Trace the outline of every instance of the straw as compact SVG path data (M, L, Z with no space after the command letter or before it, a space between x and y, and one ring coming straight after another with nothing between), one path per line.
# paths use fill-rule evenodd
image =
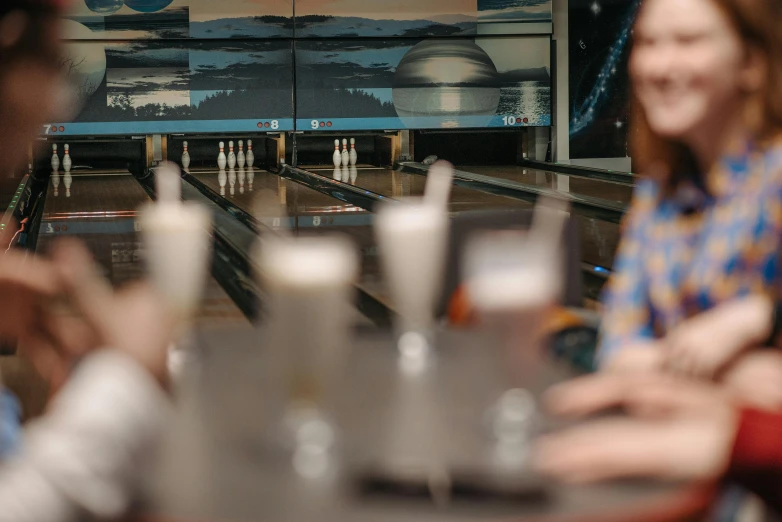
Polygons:
M424 197L424 201L428 204L432 204L443 209L447 209L450 197L454 175L453 165L445 161L441 160L432 165L428 170Z

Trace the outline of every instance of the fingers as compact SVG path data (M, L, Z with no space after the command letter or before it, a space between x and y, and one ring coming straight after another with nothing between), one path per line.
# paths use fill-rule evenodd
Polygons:
M100 334L105 335L112 327L111 322L113 317L114 299L112 288L101 275L94 262L91 254L82 244L75 241L64 240L57 243L52 251L52 257L57 266L65 290L72 301L87 322L93 326Z
M567 482L576 483L592 482L625 477L656 476L664 479L672 470L665 464L668 456L664 447L660 447L661 434L655 425L630 419L608 419L543 438L536 447L534 465L539 471Z
M29 257L25 254L17 251L10 251L0 256L0 283L10 284L22 290L46 297L55 295L62 288L54 265L48 261L33 257Z
M79 316L61 311L53 311L48 314L42 322L46 333L66 358L77 359L98 348L101 342L98 334L93 326Z
M581 378L553 388L546 394L546 405L553 414L562 416L573 417L585 416L616 407L624 407L632 414L643 417L660 417L695 410L719 392L716 388L693 382L677 380L662 374L649 375L617 374L608 373Z

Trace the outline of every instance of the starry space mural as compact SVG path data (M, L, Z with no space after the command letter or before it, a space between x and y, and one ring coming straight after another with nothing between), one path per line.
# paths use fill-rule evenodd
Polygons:
M629 85L627 66L632 34L632 27L641 0L570 0L569 9L570 22L569 26L570 64L569 68L570 104L570 155L571 159L628 157L628 123Z

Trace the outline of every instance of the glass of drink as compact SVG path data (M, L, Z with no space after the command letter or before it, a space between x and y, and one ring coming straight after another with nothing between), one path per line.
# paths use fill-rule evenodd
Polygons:
M429 203L422 199L408 198L399 203L385 204L378 210L375 220L375 227L382 267L385 274L391 299L398 314L396 327L398 334L398 345L403 362L425 361L431 350L435 323L434 312L437 300L442 288L449 225L447 213L440 205Z
M498 362L507 380L506 390L490 410L489 423L501 454L523 460L536 424L537 410L532 391L536 391L544 354L545 320L560 296L561 262L558 244L535 234L518 231L484 232L469 240L464 255L467 294L483 325L499 335L500 352Z
M336 441L333 408L343 362L350 345L354 309L352 303L352 283L357 279L359 262L357 249L346 237L318 237L301 238L281 237L262 240L257 257L260 281L265 292L267 344L263 347L272 384L272 402L283 409L275 416L282 421L277 432L285 449L292 450L295 469L305 475L320 474L328 469L329 455Z

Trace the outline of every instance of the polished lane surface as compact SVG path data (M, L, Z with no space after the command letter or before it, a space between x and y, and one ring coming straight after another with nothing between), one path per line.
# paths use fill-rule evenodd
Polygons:
M355 173L350 175L350 184L376 193L386 197L398 198L405 197L419 197L423 195L426 182L426 176L399 172L391 169L374 167L356 169ZM582 252L582 259L589 264L610 269L613 264L613 258L619 239L619 228L617 224L573 212L579 217ZM532 208L532 204L527 201L509 197L487 193L453 185L449 209L453 212L460 211L512 208L516 209ZM321 168L308 170L323 176L338 177L335 169ZM633 189L618 184L610 183L622 188ZM594 181L581 179L578 183Z
M243 176L229 171L223 176L217 170L206 172L191 172L192 176L215 194L222 194L227 201L249 214L255 216L259 196L265 203L275 202L285 209L287 219L275 219L267 214L258 218L269 228L288 227L296 234L342 233L352 238L360 247L362 254L362 273L360 286L378 299L389 304L381 275L378 256L372 225L373 215L365 210L311 189L299 183L261 169L254 169L251 189L246 168ZM422 196L427 178L419 175L402 173L391 170L371 167L355 169L353 176L347 175L344 182L389 197ZM610 269L613 263L613 254L617 245L619 227L615 224L580 215L582 258L586 263ZM519 199L492 195L454 185L450 209L463 211L496 208L532 208L530 203ZM310 168L310 172L337 179L334 169ZM342 182L342 170L338 176Z
M349 171L349 179L345 182L345 175L341 173L341 181L386 197L397 199L405 197L418 197L423 196L427 177L416 174L405 173L390 169L371 167L373 168L358 168L353 172ZM454 185L452 189L449 205L449 211L454 212L471 210L513 208L532 208L531 203L500 195L496 195ZM322 168L308 170L320 175L337 179L337 169Z
M363 209L323 194L298 183L262 169L238 169L233 174L229 171L223 176L219 171L191 172L191 176L204 185L215 194L222 196L230 203L259 220L262 224L271 229L287 228L297 235L307 235L333 233L343 234L351 238L360 248L362 263L360 286L380 301L386 301L382 283L373 228L373 214ZM267 206L271 203L277 203L284 211L284 217L270 215L268 208L262 209L259 216L257 206Z
M577 195L606 200L628 206L632 195L633 185L593 179L512 165L503 165L501 166L457 166L457 170L501 179L532 186L557 190Z
M38 252L45 253L57 238L66 236L79 238L86 244L112 284L117 286L142 278L144 271L140 254L142 245L135 218L137 210L142 204L149 203L150 199L139 183L129 173L113 175L79 175L67 177L61 174L50 179L38 240ZM200 311L197 318L199 326L221 326L246 323L246 319L214 278L210 277Z

